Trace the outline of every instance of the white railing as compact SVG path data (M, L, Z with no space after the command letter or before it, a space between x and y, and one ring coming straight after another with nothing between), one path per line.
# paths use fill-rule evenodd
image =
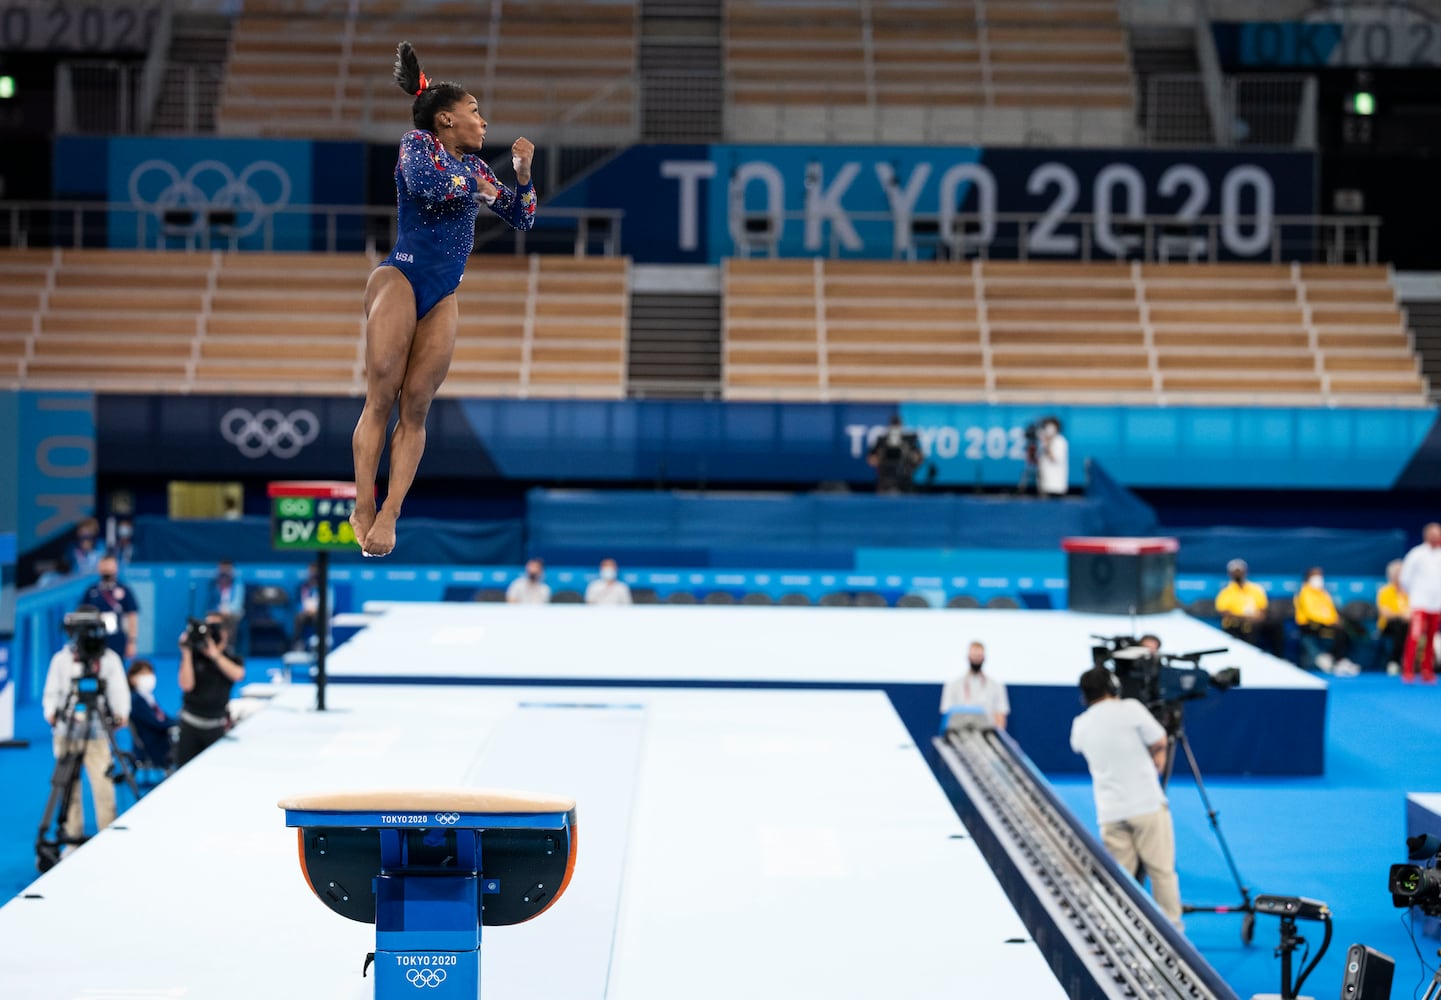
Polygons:
M142 206L124 202L72 201L0 201L0 245L16 248L54 246L77 248L206 250L253 249L257 250L298 249L322 252L365 252L374 257L383 256L396 241L396 212L392 206L287 205L257 210L229 205L158 204ZM487 242L509 242L517 255L542 249L565 249L577 256L613 256L620 253L622 210L546 207L542 226L529 233L509 230ZM298 232L304 247L287 246L287 235Z
M1058 226L1052 217L1037 213L957 213L949 215L916 212L912 218L909 240L899 234L893 255L903 258L1061 260L1099 261L1118 260L1209 263L1218 262L1283 263L1287 262L1378 263L1380 218L1373 216L1308 215L1290 216L1148 216L1136 219L1088 214L1069 215ZM737 256L778 256L782 228L798 229L807 221L804 210L775 214L745 212L738 221ZM895 222L890 212L849 211L851 223ZM846 257L833 226L826 255L832 258Z

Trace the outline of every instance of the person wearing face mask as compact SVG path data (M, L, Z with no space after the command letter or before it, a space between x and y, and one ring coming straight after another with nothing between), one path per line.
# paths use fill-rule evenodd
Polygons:
M113 556L107 555L100 559L98 566L99 580L88 588L79 603L97 608L105 620L107 628L107 645L126 662L132 659L137 652L139 606L133 591L118 578L118 562Z
M130 723L136 742L137 759L145 765L168 771L172 764L172 735L179 722L163 710L156 701L154 693L157 679L152 664L145 659L136 659L130 667L127 676L132 693Z
M1315 666L1324 673L1334 673L1339 676L1354 676L1360 673L1359 667L1348 658L1350 640L1330 594L1326 589L1322 567L1313 567L1307 572L1305 582L1296 595L1294 602L1295 622L1302 632L1303 646L1308 642L1320 650L1315 657Z
M132 522L125 518L119 518L114 525L115 544L107 550L116 557L121 568L126 568L135 558L133 539L134 526Z
M76 526L76 540L69 557L73 572L80 574L98 573L100 560L105 554L104 544L99 541L99 523L93 518L86 518Z
M525 566L525 573L510 584L506 593L506 602L513 604L547 604L551 598L551 588L544 581L544 565L541 559L530 559Z
M1387 583L1378 589L1375 602L1377 609L1377 631L1383 653L1386 658L1386 672L1391 675L1399 674L1409 637L1411 613L1408 595L1400 586L1400 575L1403 564L1401 560L1392 560L1386 567Z
M1005 730L1010 709L1005 685L1000 681L985 674L984 669L986 650L981 642L971 642L968 651L969 667L965 674L950 681L943 687L941 703L942 717L957 707L982 711L994 729Z
M592 605L631 605L632 597L628 584L618 578L618 568L615 559L607 558L599 564L599 577L588 584L585 594L585 603Z
M1418 657L1422 682L1433 685L1436 681L1434 665L1436 636L1441 627L1441 523L1432 522L1423 528L1423 542L1411 550L1404 559L1400 573L1400 586L1408 597L1411 615L1408 635L1402 663L1403 682L1412 682Z
M218 563L212 584L209 605L224 617L227 634L238 639L243 639L241 625L245 614L246 586L238 577L233 563L229 560L223 560Z
M1227 571L1230 581L1218 594L1215 600L1216 611L1222 616L1222 628L1228 634L1273 654L1277 652L1280 644L1277 624L1268 619L1269 600L1264 588L1247 579L1248 565L1240 558L1229 560Z

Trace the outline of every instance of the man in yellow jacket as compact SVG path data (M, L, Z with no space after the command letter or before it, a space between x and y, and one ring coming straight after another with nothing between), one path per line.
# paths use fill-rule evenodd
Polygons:
M1390 562L1386 569L1387 583L1378 590L1376 600L1378 615L1378 632L1387 656L1387 672L1392 675L1400 673L1403 656L1409 632L1411 615L1409 599L1398 583L1403 561L1398 559Z
M1270 621L1268 614L1269 601L1265 590L1257 584L1247 579L1248 567L1244 560L1237 558L1226 564L1230 582L1218 594L1215 600L1215 608L1222 617L1222 629L1231 635L1275 655L1280 653L1280 623Z
M1303 635L1303 639L1308 637L1322 650L1315 657L1315 667L1326 673L1334 673L1339 676L1354 676L1359 673L1359 667L1348 658L1350 640L1330 594L1325 588L1324 575L1321 567L1313 567L1307 573L1305 581L1294 599L1295 620Z

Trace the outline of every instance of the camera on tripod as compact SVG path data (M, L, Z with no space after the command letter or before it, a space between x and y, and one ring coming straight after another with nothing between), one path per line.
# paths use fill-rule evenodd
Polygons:
M1437 866L1438 856L1441 852L1441 839L1431 835L1420 834L1406 839L1409 861L1421 863L1394 864L1390 867L1388 884L1394 906L1399 908L1419 907L1427 916L1441 916L1441 870Z
M1131 636L1092 636L1098 643L1092 647L1093 665L1111 669L1117 678L1120 697L1137 699L1154 711L1186 701L1204 698L1212 688L1223 691L1240 684L1240 670L1236 667L1226 667L1211 672L1199 665L1202 658L1229 652L1225 647L1178 654L1160 653L1143 644L1141 639Z
M98 673L99 660L106 650L109 631L104 617L96 610L81 609L64 615L63 628L84 666L84 673L92 675Z

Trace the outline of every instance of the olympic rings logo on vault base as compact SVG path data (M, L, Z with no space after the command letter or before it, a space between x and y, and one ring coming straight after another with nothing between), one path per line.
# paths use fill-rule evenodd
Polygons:
M432 968L412 968L407 970L406 977L407 981L417 988L437 987L446 980L446 973L444 969Z

